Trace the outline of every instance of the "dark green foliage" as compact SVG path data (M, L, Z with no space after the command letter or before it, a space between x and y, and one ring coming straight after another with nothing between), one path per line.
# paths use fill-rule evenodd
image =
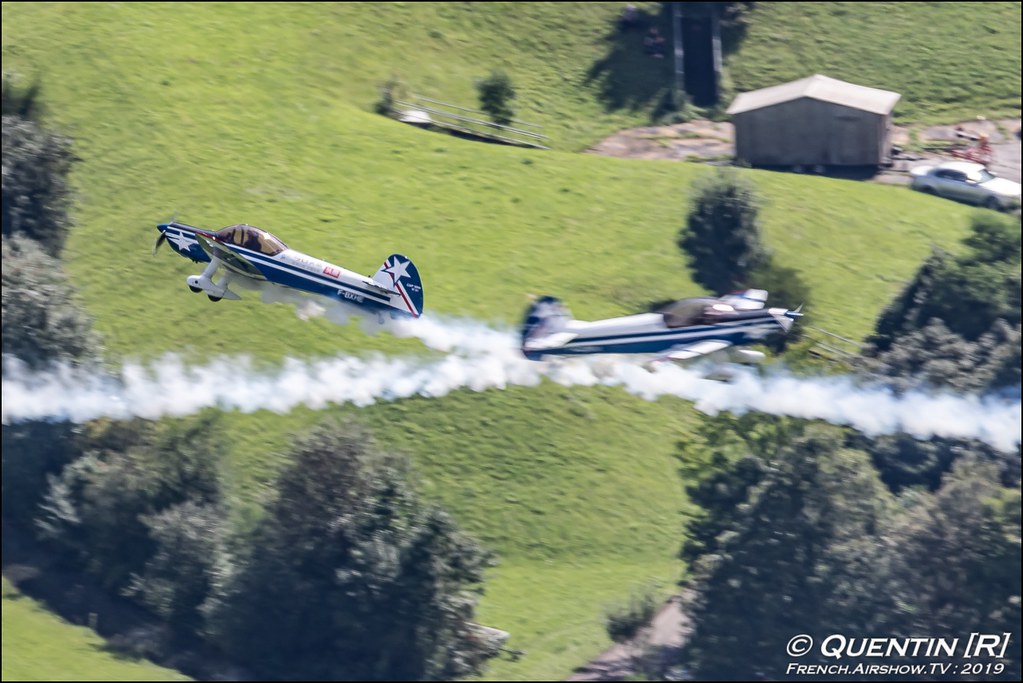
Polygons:
M1018 680L1020 675L1020 598L1021 594L1020 515L1020 490L999 489L997 472L993 465L968 457L959 460L934 496L910 496L887 535L887 544L893 551L885 588L903 609L888 614L888 633L926 633L934 637L956 638L972 632L1011 633L1010 646L1002 663L1007 666L1001 680Z
M504 71L498 69L493 71L489 76L479 81L476 85L479 94L480 108L489 114L493 122L503 125L511 124L514 114L510 101L517 96L510 78Z
M718 169L713 176L702 176L694 182L693 200L688 213L686 226L680 234L678 244L686 254L696 282L716 294L722 294L751 285L752 274L767 263L768 253L762 243L758 214L762 201L750 179L731 169Z
M964 262L988 263L993 264L1002 263L1019 263L1023 238L1018 220L1014 223L1012 219L987 212L979 212L973 215L971 226L971 234L962 241L970 249L970 253L964 258Z
M885 309L878 321L875 335L869 340L881 351L887 350L896 338L922 328L933 318L939 318L950 331L968 340L975 340L990 329L996 318L1002 318L1012 327L1020 322L1020 228L1018 220L989 212L977 212L972 218L971 233L963 242L971 250L959 258L936 249L896 300Z
M75 158L72 152L70 139L45 130L32 121L3 114L2 148L3 179L2 184L2 236L22 235L37 241L52 256L59 257L72 223L68 212L72 198L71 189L67 181L67 175Z
M861 363L862 367L873 373L885 376L891 385L903 391L921 386L947 386L961 392L982 393L992 388L1018 386L1020 382L1020 325L1010 328L1003 320L995 319L990 330L975 341L970 341L950 331L941 320L935 318L922 328L899 338L884 352L868 358Z
M239 556L237 569L221 578L223 589L209 610L215 636L226 651L247 662L259 676L297 680L422 680L447 679L480 671L486 658L497 652L479 638L470 623L489 557L475 541L461 533L446 513L420 500L406 458L378 451L368 433L357 424L323 426L296 444L292 462L276 482L277 496L253 535L247 551Z
M91 321L74 299L73 291L67 283L59 261L42 251L33 240L16 237L11 238L3 237L2 242L2 354L15 356L32 368L38 370L55 361L85 363L95 360L97 355L97 339L91 330Z
M373 107L376 113L387 116L391 116L395 110L395 102L396 100L405 98L405 85L396 79L391 79L384 83L380 87L380 98Z
M28 120L38 121L44 112L43 104L40 97L41 87L41 81L35 79L28 87L23 88L5 78L2 84L2 117L10 116Z
M615 607L608 611L605 618L605 625L608 635L612 641L620 643L634 638L638 632L652 620L657 610L658 602L653 591L648 588L634 592L626 603Z
M156 548L141 573L134 575L126 592L177 628L200 633L204 625L204 616L199 609L210 595L218 561L224 560L224 512L216 505L188 500L182 503L141 518Z
M75 439L78 426L66 421L29 421L2 426L2 495L4 520L30 524L36 513L36 508L47 488L47 475L56 474L78 454Z
M717 536L715 550L699 557L694 566L694 593L688 609L697 628L687 644L685 658L699 678L752 680L779 678L790 658L785 651L786 640L799 633L817 634L852 623L870 627L875 615L891 605L884 595L862 590L860 573L873 555L871 539L883 518L888 496L864 454L842 449L839 430L814 425L807 427L805 435L789 443L760 444L753 456L763 459L766 469L761 481L749 489L747 500L726 511L726 529Z
M149 530L155 516L188 500L200 505L214 505L220 498L217 470L220 450L215 412L195 419L158 425L139 419L121 423L93 422L80 447L84 455L65 467L59 476L51 476L49 488L36 519L36 526L42 539L49 541L71 561L82 564L106 586L113 589L125 588L132 574L143 574L158 545Z
M868 371L894 378L897 386L904 389L919 383L949 386L961 391L981 392L1002 387L1018 386L1020 382L1020 230L1018 219L989 212L979 212L973 215L970 235L963 241L969 251L957 258L936 249L899 296L887 307L878 320L875 333L868 341L864 366Z
M1008 488L1018 488L1021 480L1021 465L1019 448L1014 452L1002 452L981 441L936 437L923 441L904 433L868 438L857 435L850 438L850 445L866 451L870 454L881 477L890 490L897 493L909 487L923 487L930 491L936 490L955 462L964 455L969 455L982 462L991 464L997 469L999 485Z
M718 552L718 537L733 524L740 505L748 499L750 489L762 480L768 468L762 453L774 451L779 443L798 438L803 434L805 423L793 419L752 412L740 416L724 413L705 419L697 433L679 444L678 459L681 465L680 471L687 498L698 508L687 524L687 535L680 552L680 557L690 566L701 556Z
M845 442L838 429L816 425L789 425L745 417L734 420L716 418L718 433L709 430L696 438L720 454L713 472L691 491L706 513L698 529L703 538L686 542L693 573L693 595L687 610L696 626L683 655L698 680L781 680L791 659L784 648L795 634L809 634L818 643L829 634L958 637L974 632L1012 633L1004 681L1019 677L1020 589L1020 504L1018 464L1013 473L1005 470L1005 460L1018 459L1018 453L1002 458L985 447L975 451L969 442L931 443L933 457L945 468L950 455L940 449L956 450L954 463L934 495L912 484L933 482L931 462L905 468L906 487L896 499L883 487L864 452L848 447L866 442L860 437ZM888 448L893 459L906 440L899 438L875 446L875 452ZM828 663L809 653L799 663ZM749 486L750 460L760 462ZM841 663L855 665L857 660L844 657Z
M728 463L720 452L715 452L712 459L710 472L696 484L687 486L686 491L691 501L701 508L702 513L688 524L687 536L680 553L681 559L690 564L701 556L716 552L719 536L734 522L733 515L748 498L750 488L758 484L764 475L765 467L762 460L752 455L743 456L733 463Z

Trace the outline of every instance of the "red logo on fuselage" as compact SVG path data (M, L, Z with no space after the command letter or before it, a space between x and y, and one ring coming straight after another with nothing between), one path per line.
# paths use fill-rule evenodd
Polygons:
M339 278L341 273L340 269L328 265L324 267L323 272L329 276L335 278L335 279Z

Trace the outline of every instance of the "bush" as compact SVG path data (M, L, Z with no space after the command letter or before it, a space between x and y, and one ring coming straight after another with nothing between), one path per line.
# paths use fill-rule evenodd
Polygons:
M150 518L188 501L201 505L214 505L220 500L217 465L221 448L215 412L196 419L158 424L139 419L126 422L98 421L90 425L90 431L81 437L84 455L66 466L59 476L51 476L49 489L35 521L39 535L65 554L65 558L84 566L108 588L118 590L125 587L133 574L142 574L157 548Z
M33 240L16 237L3 237L2 242L2 354L16 356L32 370L39 370L54 362L62 361L77 364L86 364L98 358L98 339L92 331L91 322L74 298L74 292L67 283L59 261L46 253Z
M395 100L405 99L405 87L403 83L396 79L391 79L382 84L379 89L381 97L374 106L376 113L387 116L392 116L395 111Z
M486 78L480 81L476 85L479 95L480 106L482 110L488 113L494 122L503 125L511 124L514 113L509 101L516 97L516 92L508 75L501 70L495 70Z
M4 115L2 138L3 179L2 184L2 232L4 236L23 235L39 242L50 255L58 258L72 224L68 213L72 195L66 177L75 158L72 152L70 139L44 130L34 122L15 116Z
M762 201L750 180L731 169L718 169L713 176L702 176L694 182L693 200L688 212L686 226L680 233L678 244L687 255L695 282L717 294L722 294L749 286L752 281L752 274L767 262L770 255L762 243L758 214Z
M2 84L2 117L12 116L28 120L38 121L43 114L44 110L40 96L41 82L37 80L27 87L23 88L5 79Z
M657 610L658 602L652 587L647 587L633 593L627 602L617 606L608 611L605 618L605 627L609 637L616 643L621 643L634 638L641 628L650 623Z

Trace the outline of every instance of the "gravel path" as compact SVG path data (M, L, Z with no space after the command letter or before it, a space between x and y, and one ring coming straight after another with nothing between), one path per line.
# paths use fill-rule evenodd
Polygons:
M649 126L621 131L594 145L588 152L602 155L627 158L706 161L723 163L734 156L734 129L731 123L696 120L687 123L661 126ZM987 135L992 147L993 160L989 168L999 175L1020 183L1021 165L1020 119L1007 119L995 121L981 118L956 125L936 126L916 129L916 135L920 141L947 141L950 146L966 140L957 136L957 127L966 135L974 136ZM905 154L895 160L892 167L874 176L873 180L890 183L908 183L910 169L918 165L954 158L949 154L921 152ZM911 141L910 128L896 127L893 133L893 144L904 147Z

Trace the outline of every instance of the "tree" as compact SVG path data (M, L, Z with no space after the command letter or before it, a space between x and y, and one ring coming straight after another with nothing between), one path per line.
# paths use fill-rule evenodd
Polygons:
M187 500L182 503L141 518L156 548L140 573L133 575L126 592L176 628L200 634L205 627L202 606L210 595L217 572L217 563L225 558L225 514L218 505Z
M875 333L868 341L880 351L884 351L900 337L922 328L934 318L938 319L952 332L972 342L991 329L996 319L1001 318L1012 327L1020 323L1020 231L1018 223L1012 225L1012 219L986 211L973 214L969 235L963 240L969 251L957 257L935 249L900 295L884 310L877 323Z
M99 355L98 339L91 327L91 321L77 302L58 261L47 254L30 238L4 236L2 240L2 345L5 379L12 378L23 370L43 370L52 363L61 361L78 365L94 363ZM2 425L3 450L2 455L3 506L5 519L30 523L36 512L36 507L47 489L46 476L56 473L79 454L75 445L76 426L67 421L33 420Z
M918 494L907 496L900 515L886 536L885 544L892 552L891 579L886 586L902 609L888 614L890 632L926 634L933 637L956 638L974 632L1011 634L1010 646L1001 662L1007 667L1000 679L1017 681L1020 676L1020 599L1021 595L1020 512L1020 489L1002 489L998 483L998 472L992 464L968 456L959 459L935 495Z
M95 360L98 354L98 341L91 329L91 322L77 302L58 261L41 250L31 239L3 237L2 242L2 354L15 356L34 370L40 370L56 360L79 364L88 363Z
M479 94L480 106L483 111L487 112L495 123L503 125L511 124L514 114L510 101L517 96L509 76L503 71L498 69L491 72L489 76L479 81L476 85Z
M882 313L864 351L863 369L892 379L902 390L921 383L953 387L961 391L980 392L1020 385L1020 233L1018 221L989 212L979 212L972 217L970 233L964 240L967 252L956 257L938 250L933 251L901 293Z
M139 419L123 422L97 421L83 438L83 455L66 466L59 476L51 476L49 488L35 521L40 537L62 551L68 560L83 565L108 588L119 590L127 586L133 574L143 574L157 547L157 539L150 533L161 513L188 501L201 505L215 505L220 499L217 469L221 448L216 412L193 419L160 425Z
M678 244L686 254L696 282L718 295L750 285L751 274L768 261L768 253L761 241L758 214L762 201L750 180L731 169L718 169L714 176L702 176L694 182L692 203L688 213L686 226L680 234Z
M51 256L59 257L72 223L68 212L72 199L71 189L67 181L67 175L76 157L71 153L71 139L43 130L36 122L5 114L3 118L2 147L2 232L3 236L22 235L37 241Z
M237 568L218 579L218 596L207 608L215 637L227 652L250 663L259 676L309 680L426 680L447 679L479 672L486 658L495 654L471 623L489 554L458 529L447 513L422 501L415 488L408 458L378 450L368 432L357 424L325 424L296 443L291 465L282 472L276 484L277 495L238 560Z
M696 628L685 648L684 658L700 678L723 680L749 680L777 678L786 671L785 641L799 633L817 634L861 628L868 633L877 615L890 607L888 597L865 586L871 559L877 555L875 537L890 500L864 453L842 449L841 434L835 429L811 424L804 435L787 444L780 442L755 454L764 461L765 471L758 483L749 488L747 499L723 514L728 522L717 538L712 549L695 561L693 591L688 608Z
M57 473L79 454L76 442L77 426L68 421L54 421L34 420L2 426L2 492L3 520L30 525L37 512L37 506L47 490L47 476Z

